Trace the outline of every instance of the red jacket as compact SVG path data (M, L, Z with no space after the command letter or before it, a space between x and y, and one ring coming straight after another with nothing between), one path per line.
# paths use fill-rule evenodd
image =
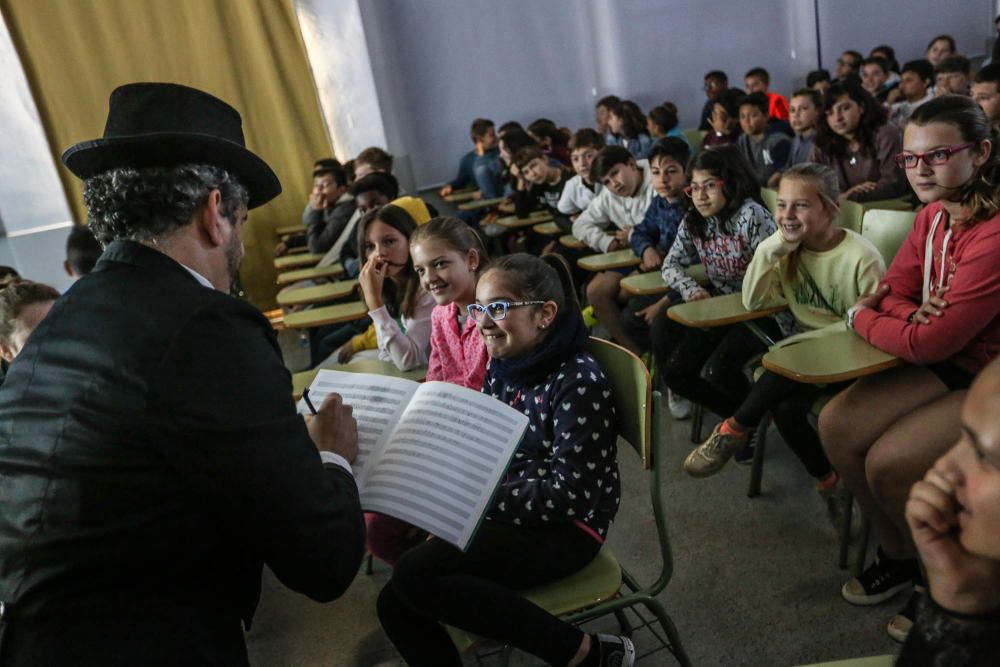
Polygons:
M872 345L914 364L928 364L949 360L971 373L976 373L1000 354L1000 214L968 227L953 229L947 250L944 283L952 286L944 297L948 304L940 318L933 318L929 325L908 322L907 318L922 305L924 253L933 218L943 208L939 202L927 206L916 218L913 229L895 257L882 282L890 286L890 291L877 309L863 309L856 314L854 329ZM948 226L948 215L944 213L932 240L933 260L930 273L932 289L941 283L942 249Z
M787 99L781 94L768 91L767 95L769 99L769 117L780 120L789 120L789 107Z

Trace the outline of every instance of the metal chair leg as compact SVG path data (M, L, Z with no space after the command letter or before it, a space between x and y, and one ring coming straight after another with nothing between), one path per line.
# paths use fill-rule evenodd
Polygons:
M863 572L865 568L865 563L869 542L871 529L870 520L864 514L861 529L861 539L855 561L854 572L855 576L860 576Z
M631 637L633 633L633 628L623 610L617 610L613 612L615 617L618 621L621 634L627 636Z
M702 425L704 413L704 409L702 405L695 403L694 402L692 410L692 418L690 439L693 444L701 444L702 440Z
M847 491L846 498L847 505L842 518L843 522L840 527L839 536L839 548L838 567L842 570L847 569L849 552L851 540L850 528L853 518L853 496Z
M770 420L769 414L762 420L757 429L757 434L751 470L750 480L747 494L750 499L760 495L763 468L766 451L766 435Z
M691 667L691 661L681 643L679 635L675 625L661 603L657 599L649 598L644 605L651 613L655 615L668 639L670 643L670 649L679 664L683 667Z

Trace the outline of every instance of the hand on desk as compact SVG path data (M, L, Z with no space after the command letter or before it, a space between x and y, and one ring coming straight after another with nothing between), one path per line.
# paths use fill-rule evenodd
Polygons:
M691 294L689 298L685 300L689 302L711 298L711 294L706 290L702 289L698 289L698 290Z
M331 392L324 400L315 414L305 416L308 431L314 443L319 451L327 451L340 455L349 462L353 462L358 455L358 440L357 425L351 406L344 404L341 396Z
M947 610L963 614L983 614L996 611L1000 600L1000 561L970 553L962 544L959 515L963 508L955 494L966 484L962 467L991 464L972 460L976 455L971 446L961 440L954 448L938 460L925 476L912 487L904 513L921 560L926 570L932 599ZM958 464L961 457L968 457L963 466Z
M663 257L655 247L651 246L646 248L643 252L640 265L639 270L643 272L658 270L662 263Z

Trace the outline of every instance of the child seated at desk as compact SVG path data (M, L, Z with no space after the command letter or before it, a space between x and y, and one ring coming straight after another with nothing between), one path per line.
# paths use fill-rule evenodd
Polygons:
M990 124L982 109L970 98L948 94L921 105L911 116L904 131L903 150L896 158L924 206L876 293L860 299L848 312L847 324L872 345L902 359L906 364L859 380L824 406L819 422L821 439L828 457L868 517L880 545L874 562L863 573L843 586L841 595L852 604L871 605L886 601L919 581L920 572L904 518L904 507L910 488L960 435L960 406L974 375L1000 354L1000 203L1000 158ZM910 627L917 593L889 623L889 635L901 641Z
M617 145L625 148L637 159L645 159L652 144L652 140L646 132L646 119L640 108L636 103L629 100L622 100L608 111L608 124L611 134L607 141L608 145Z
M781 327L785 335L806 331L779 344L792 344L803 337L846 329L843 318L848 308L859 298L874 291L886 268L876 248L859 234L837 227L839 188L836 175L829 167L805 162L784 172L777 197L777 231L758 245L742 284L743 304L749 310L764 309L787 302L796 326ZM720 471L730 457L745 446L751 433L769 411L780 434L808 471L828 505L835 526L840 517L835 493L838 477L825 456L817 434L807 420L812 405L826 388L796 382L766 369L752 386L749 394L733 415L716 426L710 436L685 459L684 470L693 477L706 477Z
M604 136L595 130L588 128L584 128L577 131L570 140L571 162L576 175L569 180L564 187L557 206L559 212L573 220L585 209L602 187L599 183L591 180L591 167L600 150L605 147Z
M737 146L752 167L761 186L766 186L772 175L784 169L788 160L791 142L786 134L768 128L768 98L762 93L752 93L742 98L739 104L739 120L742 133L737 141Z
M740 291L745 272L759 243L774 233L776 226L772 216L759 200L760 190L751 168L735 146L721 146L698 153L688 166L686 213L661 269L664 281L686 301L704 299L716 294L730 294ZM652 347L660 380L673 394L701 404L719 415L732 414L744 399L750 387L740 370L745 360L767 349L746 327L739 325L722 326L704 330L687 327L669 319L664 307L654 316L651 328ZM685 273L687 266L702 263L712 286L708 290L702 287ZM772 319L759 322L773 338L781 335Z
M482 391L526 413L531 421L483 522L466 552L435 537L403 553L378 599L377 610L382 627L407 664L460 667L463 662L442 623L522 649L551 665L629 667L634 664L635 650L629 638L587 634L526 600L516 590L549 583L570 575L590 563L599 552L618 509L620 497L614 406L610 385L587 348L588 337L566 263L556 254L541 259L521 253L500 258L480 279L469 312L484 340L491 359Z

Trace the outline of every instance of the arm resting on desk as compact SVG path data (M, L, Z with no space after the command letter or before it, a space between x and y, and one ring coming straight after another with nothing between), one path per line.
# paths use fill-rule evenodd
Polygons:
M604 231L610 226L610 218L605 206L606 196L603 190L594 198L583 212L577 218L572 226L572 234L597 252L606 253L611 244L613 237L608 236Z
M664 260L661 270L661 274L665 283L680 294L686 302L696 293L704 289L684 271L687 267L700 262L700 257L688 231L687 221L681 223L674 241Z

